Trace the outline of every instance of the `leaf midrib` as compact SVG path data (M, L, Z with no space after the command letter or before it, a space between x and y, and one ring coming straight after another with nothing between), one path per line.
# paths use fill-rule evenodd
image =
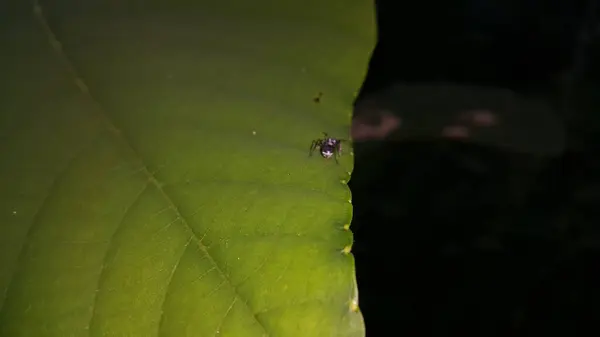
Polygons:
M225 281L235 293L235 297L240 299L248 308L253 318L263 330L265 334L268 334L266 327L258 318L250 307L246 299L244 299L216 261L209 253L207 248L174 203L172 199L166 192L161 184L149 169L137 150L133 147L131 142L125 134L117 128L102 106L91 94L87 86L62 48L60 43L52 30L49 26L38 0L35 0L33 6L33 13L36 20L40 25L44 33L48 39L49 44L62 62L67 71L71 76L76 86L80 89L81 93L89 99L96 109L96 113L103 121L107 129L116 137L121 139L141 164L141 170L148 179L148 183L153 185L168 204L168 208L172 209L176 216L187 231L191 233L193 239L201 250L208 258L210 262Z

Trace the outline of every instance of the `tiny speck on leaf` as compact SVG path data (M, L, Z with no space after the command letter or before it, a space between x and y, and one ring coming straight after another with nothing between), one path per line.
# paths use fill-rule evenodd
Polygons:
M314 97L313 100L315 103L320 103L321 99L323 95L322 91L321 93L320 91L317 95L317 96Z

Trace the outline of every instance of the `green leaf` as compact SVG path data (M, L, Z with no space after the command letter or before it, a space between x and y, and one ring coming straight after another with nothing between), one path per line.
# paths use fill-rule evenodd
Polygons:
M194 6L184 2L116 2L53 0L27 8L16 1L0 13L0 68L3 76L0 105L0 247L0 336L31 336L364 336L362 317L358 309L349 224L353 212L347 184L354 159L346 152L339 163L316 156L308 157L309 145L324 132L347 139L353 96L363 78L374 39L373 3L362 1L198 1ZM322 92L319 104L312 99Z

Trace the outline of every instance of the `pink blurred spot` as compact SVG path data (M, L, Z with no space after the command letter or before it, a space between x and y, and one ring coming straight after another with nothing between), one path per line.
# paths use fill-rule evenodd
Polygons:
M388 112L381 112L380 120L380 124L376 125L369 125L362 122L358 118L353 119L351 130L351 136L354 141L362 141L367 140L382 139L386 137L401 125L401 119Z
M488 110L475 110L470 112L471 118L472 123L476 126L483 127L489 127L494 125L497 123L497 119L495 114Z

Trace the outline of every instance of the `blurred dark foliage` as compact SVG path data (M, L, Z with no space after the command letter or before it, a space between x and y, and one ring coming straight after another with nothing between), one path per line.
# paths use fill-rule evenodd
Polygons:
M354 206L353 230L360 306L365 318L367 336L439 336L473 333L479 336L591 335L599 330L591 324L600 318L600 277L596 271L600 266L600 87L600 17L591 15L600 8L590 1L553 2L483 0L433 3L425 1L407 2L381 0L377 5L379 37L359 99L394 82L417 82L444 81L474 85L509 88L519 93L554 100L565 95L574 110L565 121L570 140L564 153L554 157L538 157L474 144L446 142L436 139L399 143L355 144L355 170L350 184Z

